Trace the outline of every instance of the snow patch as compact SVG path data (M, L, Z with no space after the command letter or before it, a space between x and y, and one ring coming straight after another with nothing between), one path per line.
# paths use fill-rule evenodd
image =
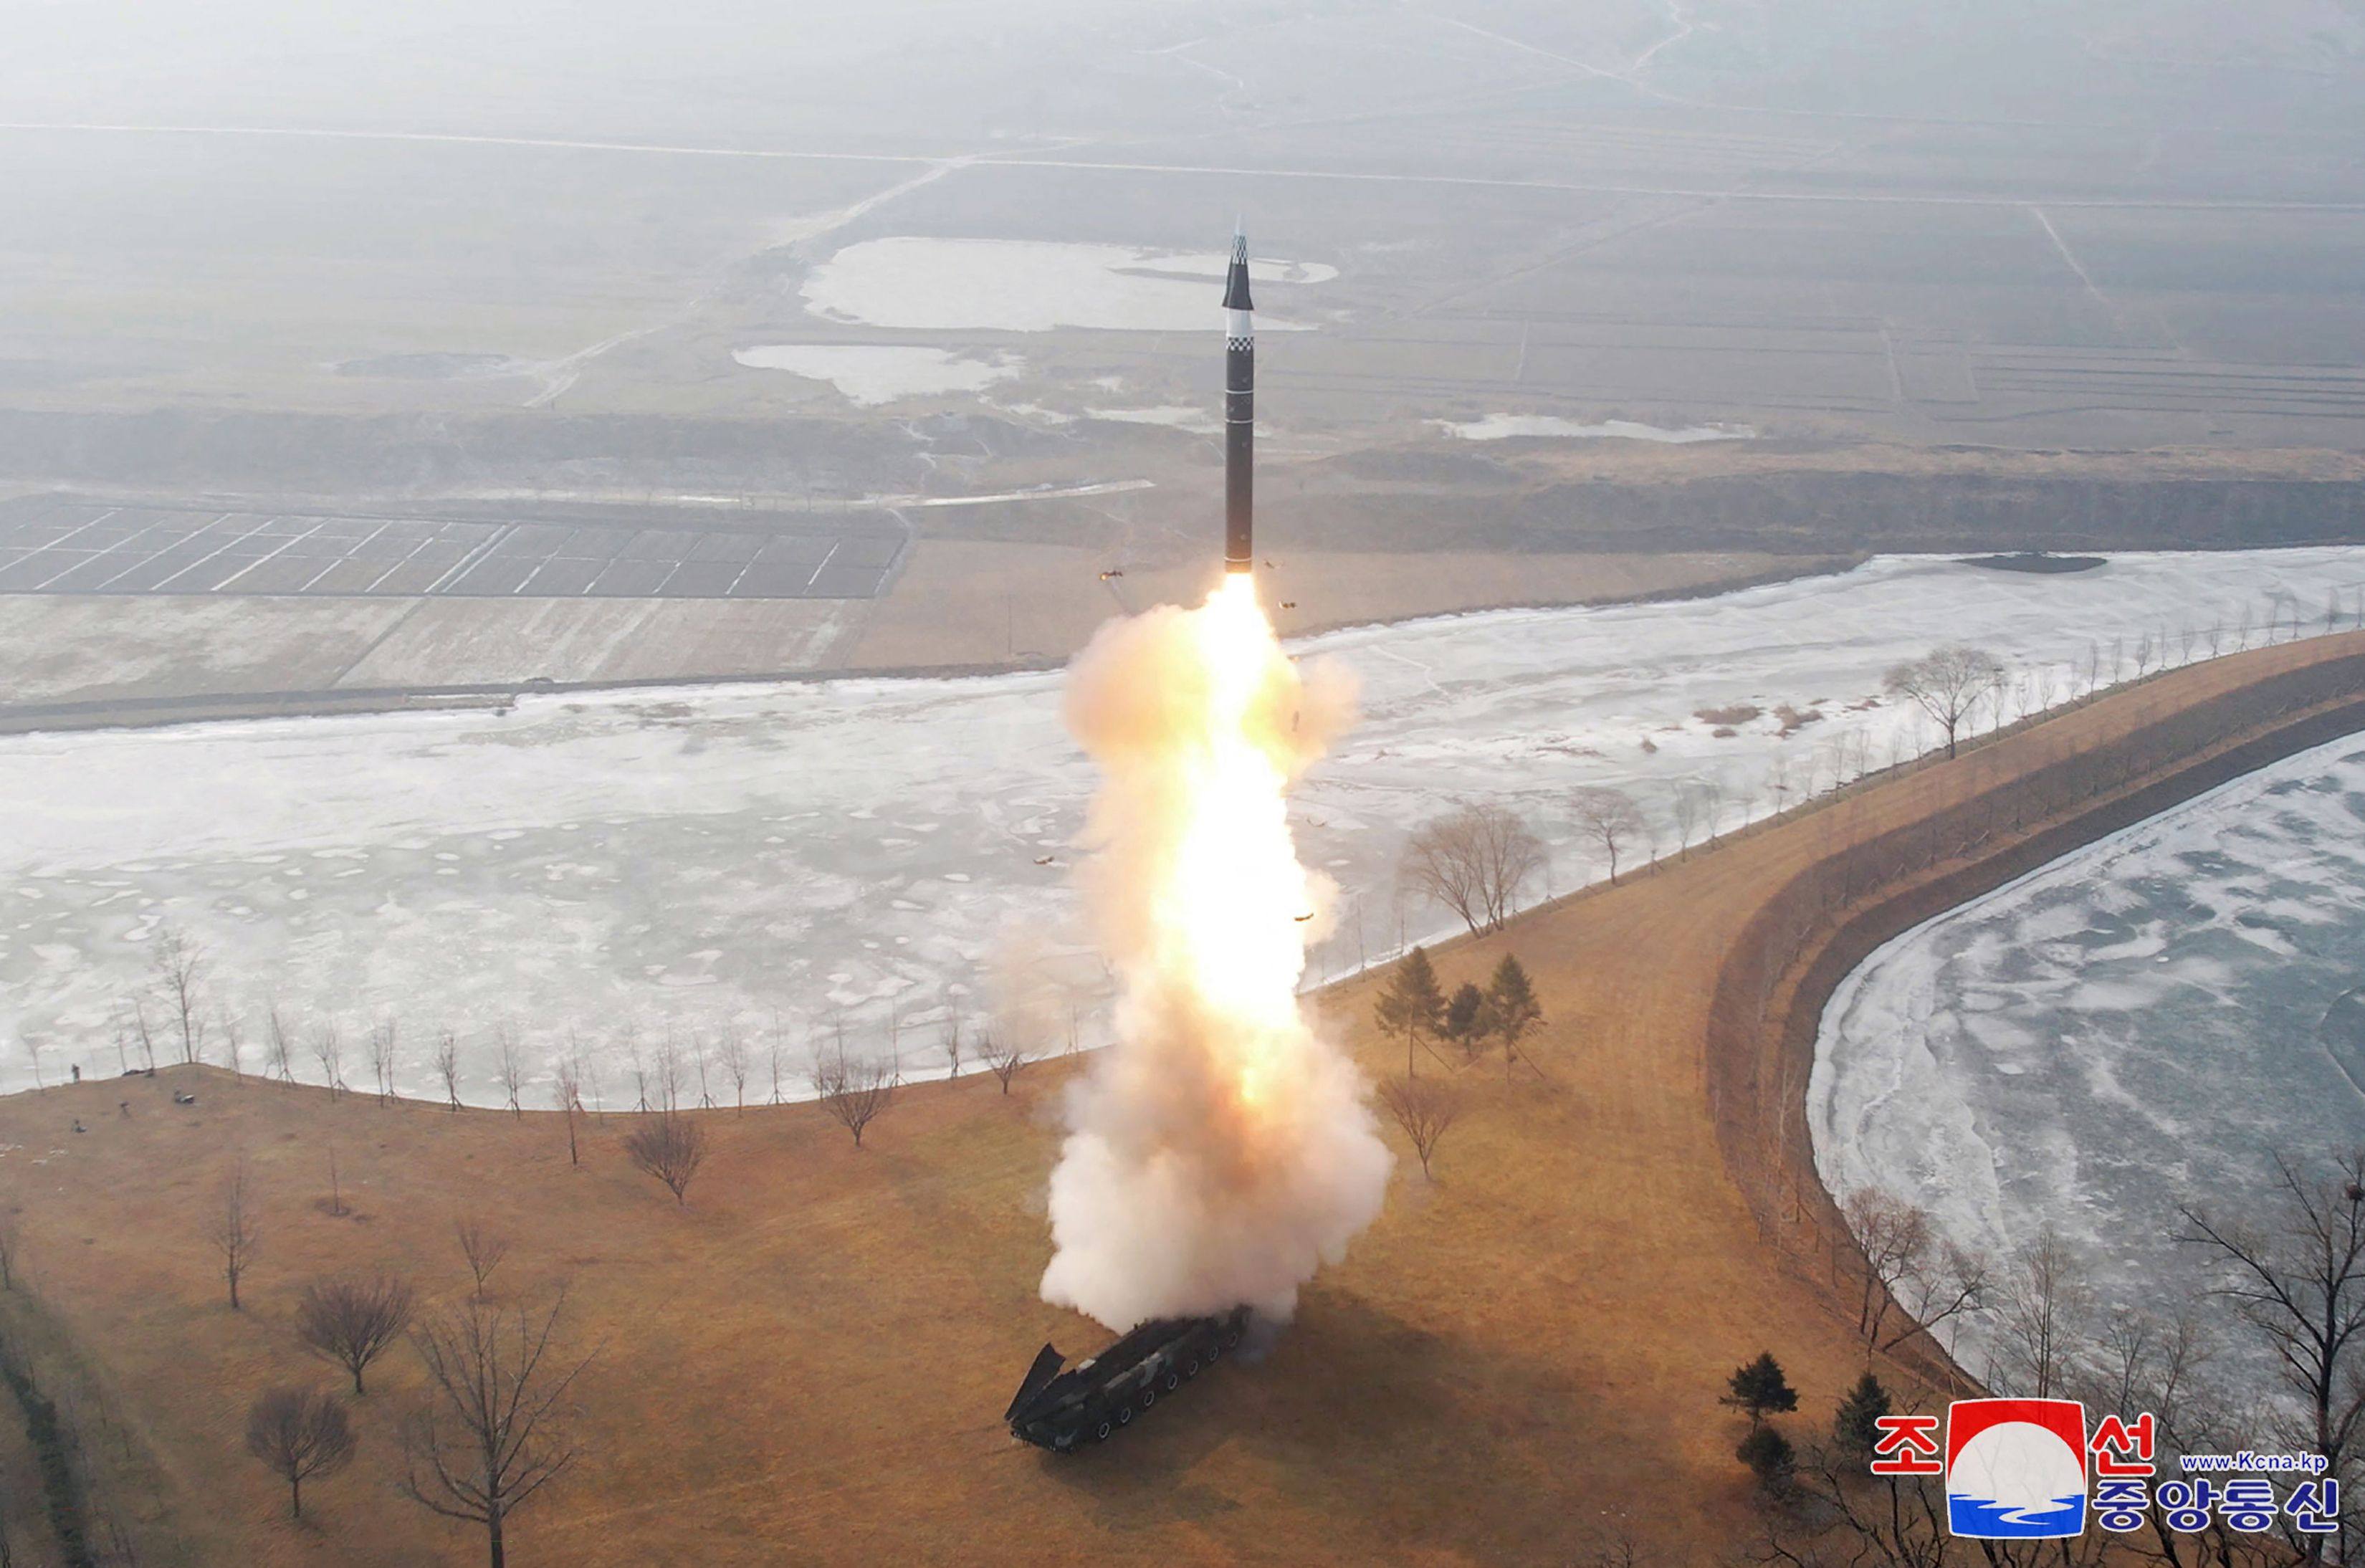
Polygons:
M829 381L844 397L862 407L877 406L913 397L975 391L1021 374L1024 361L1002 353L978 359L946 349L910 345L774 344L734 350L734 361L751 368L779 370L809 379Z

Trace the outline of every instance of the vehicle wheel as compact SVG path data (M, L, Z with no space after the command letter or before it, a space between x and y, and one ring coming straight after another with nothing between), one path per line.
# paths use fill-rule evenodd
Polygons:
M1177 1388L1181 1380L1181 1374L1170 1365L1164 1374L1161 1386L1165 1392L1171 1392Z
M1129 1425L1134 1416L1133 1406L1128 1403L1118 1407L1115 1414L1115 1422L1120 1427Z
M1195 1357L1185 1361L1182 1372L1183 1377L1187 1379L1195 1378L1200 1370L1201 1363Z
M1156 1403L1160 1390L1154 1383L1144 1387L1139 1396L1139 1404L1145 1412Z
M1211 1364L1220 1359L1223 1347L1219 1340L1209 1345L1207 1350L1207 1361Z
M1094 1430L1093 1439L1095 1442L1106 1442L1112 1432L1112 1423L1108 1418L1104 1417L1099 1421Z
M1224 1348L1227 1350L1237 1347L1241 1338L1240 1330L1236 1327L1225 1329L1221 1337L1221 1342Z

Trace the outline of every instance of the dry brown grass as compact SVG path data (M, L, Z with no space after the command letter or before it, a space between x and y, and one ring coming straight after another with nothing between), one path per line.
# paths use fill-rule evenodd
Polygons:
M575 1344L601 1349L582 1386L581 1464L515 1522L512 1561L528 1563L1079 1561L1565 1562L1622 1528L1654 1562L1719 1562L1753 1532L1755 1506L1732 1450L1743 1423L1716 1403L1732 1366L1770 1348L1804 1396L1792 1430L1818 1429L1864 1360L1847 1322L1766 1242L1725 1167L1702 1089L1711 980L1767 889L1849 834L1914 820L1957 790L1974 752L1615 890L1571 899L1436 955L1448 987L1516 950L1533 974L1549 1020L1529 1048L1549 1082L1485 1061L1462 1074L1469 1103L1428 1185L1407 1157L1383 1219L1306 1293L1300 1318L1262 1366L1225 1367L1111 1446L1062 1462L1013 1443L995 1420L1039 1339L1086 1351L1106 1333L1036 1300L1060 1061L1028 1069L1006 1099L984 1075L902 1093L860 1150L814 1105L705 1117L714 1148L685 1210L622 1158L619 1117L590 1127L584 1168L570 1169L558 1118L375 1104L195 1071L0 1102L0 1203L22 1207L24 1274L130 1432L181 1549L144 1551L147 1562L385 1564L470 1560L478 1544L393 1494L395 1416L420 1398L420 1375L407 1348L374 1369L355 1465L307 1497L308 1525L286 1525L279 1488L237 1448L246 1400L270 1383L331 1381L296 1349L287 1316L304 1280L334 1270L398 1269L443 1301L470 1290L449 1232L454 1213L478 1211L518 1243L493 1285L496 1300L540 1301L566 1281ZM2109 732L2149 706L2233 685L2353 641L2328 638L2181 673L2041 725L2047 745ZM222 1171L240 1151L250 1159L267 1228L242 1315L229 1312L200 1224ZM1390 1058L1370 1025L1373 979L1327 991L1318 1005L1379 1073ZM353 1214L321 1212L332 1143ZM195 1108L169 1104L178 1084L200 1090Z

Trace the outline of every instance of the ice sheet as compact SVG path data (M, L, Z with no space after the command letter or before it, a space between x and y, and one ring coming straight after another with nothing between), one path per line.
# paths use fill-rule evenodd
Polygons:
M333 1015L352 1039L387 1012L404 1027L403 1086L430 1093L429 1037L446 1022L461 1033L467 1095L498 1103L494 1030L513 1019L541 1081L575 1030L615 1095L631 1024L644 1039L783 1016L793 1064L805 1032L845 1025L857 1049L884 1050L900 1019L906 1061L925 1067L939 1008L981 1006L985 972L1006 930L1049 942L1076 993L1076 1034L1092 1042L1103 976L1070 922L1069 861L1093 778L1059 727L1057 673L952 679L847 680L528 697L510 709L280 720L0 739L0 1088L32 1083L26 1037L44 1043L43 1071L115 1071L109 1012L143 978L148 937L166 919L209 947L218 995L256 1031L270 1001L306 1024ZM2322 549L2247 554L2124 555L2090 573L2038 577L1913 557L1697 601L1472 615L1335 632L1296 644L1302 655L1343 657L1361 676L1367 717L1302 789L1295 808L1302 855L1341 884L1336 931L1314 954L1314 980L1447 929L1449 916L1391 896L1406 833L1461 801L1500 801L1529 815L1553 852L1532 893L1564 891L1601 873L1568 817L1569 790L1591 782L1632 786L1672 850L1670 796L1678 780L1721 782L1726 825L1768 808L1777 763L1786 797L1933 744L1930 726L1878 697L1883 669L1947 636L1978 640L2023 674L2019 700L2064 694L2092 655L2190 628L2265 626L2268 595L2352 600L2365 578L2365 550Z
M1834 1193L1878 1185L1924 1206L1949 1239L2004 1258L2051 1226L2088 1271L2103 1304L2166 1307L2200 1278L2194 1257L2176 1241L2183 1203L2232 1217L2252 1215L2274 1175L2273 1154L2318 1166L2365 1138L2365 1092L2343 1058L2365 1044L2365 1013L2352 992L2365 970L2365 740L2355 736L2297 756L2090 846L1901 935L1872 955L1835 992L1822 1021L1808 1097L1819 1170ZM1958 1352L1981 1373L1992 1325L1967 1324Z

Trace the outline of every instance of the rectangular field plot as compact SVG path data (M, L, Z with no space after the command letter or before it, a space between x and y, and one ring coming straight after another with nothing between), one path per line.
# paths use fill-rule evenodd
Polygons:
M864 599L877 596L902 559L909 536L891 516L734 515L728 528L673 514L585 523L543 517L447 518L412 515L366 516L118 505L57 497L28 497L0 503L0 593L516 598Z

